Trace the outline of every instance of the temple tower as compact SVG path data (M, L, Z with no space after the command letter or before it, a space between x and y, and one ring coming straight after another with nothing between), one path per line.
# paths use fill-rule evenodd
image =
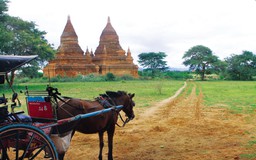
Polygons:
M80 74L85 75L93 73L104 75L110 72L116 75L120 76L127 75L131 75L134 77L138 77L138 66L134 64L130 49L128 48L127 54L122 48L119 43L119 38L116 32L112 26L108 16L107 24L103 30L100 39L98 47L96 49L94 55L91 49L90 53L87 46L85 54L79 45L78 41L78 37L72 24L69 15L67 21L67 22L62 34L60 38L60 45L58 48L55 59L50 61L47 66L43 70L44 76L48 77L65 76L72 77L76 76Z
M58 48L55 59L49 62L47 66L43 69L44 75L44 76L49 77L64 76L73 77L79 75L79 74L86 75L86 74L98 72L98 67L92 63L91 57L87 55L89 55L88 48L86 53L84 56L84 52L81 48L78 43L78 37L71 22L69 15L67 21L67 22L62 34L60 38L60 45Z
M107 24L103 30L101 34L99 44L95 51L95 55L92 59L93 63L98 65L101 70L101 74L106 74L110 72L116 75L122 76L123 75L131 75L135 77L138 77L138 66L133 63L133 58L132 60L130 49L128 49L129 53L127 53L127 57L125 52L120 45L118 36L110 21L110 17L108 17Z

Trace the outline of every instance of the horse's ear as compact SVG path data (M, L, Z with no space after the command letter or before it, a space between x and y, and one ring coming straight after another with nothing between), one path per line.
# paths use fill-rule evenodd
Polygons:
M116 92L110 91L106 91L106 94L111 97L116 97L120 96L120 94Z
M129 97L132 99L135 95L135 93L131 94L129 92Z

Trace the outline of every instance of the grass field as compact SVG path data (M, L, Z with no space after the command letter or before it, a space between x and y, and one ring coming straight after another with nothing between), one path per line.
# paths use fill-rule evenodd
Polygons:
M197 85L199 85L203 91L204 95L204 104L207 106L211 106L222 107L227 108L236 113L252 113L255 111L256 107L256 82L252 81L206 81L204 82L197 82Z
M51 86L58 88L62 95L72 97L92 100L94 98L108 90L115 91L121 90L126 91L130 93L135 93L135 97L136 107L146 107L169 97L173 95L184 83L183 81L160 80L158 81L125 81L103 82L75 82L51 83ZM256 82L252 81L247 82L243 81L196 81L196 85L203 91L204 101L204 105L208 106L221 107L227 108L231 110L236 113L253 113L256 108ZM21 90L25 91L25 86L28 86L29 90L44 90L48 84L46 83L21 83L14 86L15 91L18 92ZM6 86L1 85L1 92L6 94L6 97L11 98L11 90ZM24 93L20 93L19 97L23 105L25 105L25 97ZM199 90L197 90L197 94L199 94Z
M106 91L116 91L120 90L125 91L129 93L135 93L134 101L135 101L137 107L146 107L155 102L157 102L167 98L173 95L180 87L184 85L184 82L182 81L158 80L160 81L123 81L101 82L75 82L51 83L51 86L59 89L59 92L64 96L72 97L91 100L95 98L100 94ZM27 85L29 90L45 90L47 83L43 84L44 83L23 83L14 85L14 89L17 93L21 90L25 91L24 90ZM11 91L6 85L1 87L1 92L6 94L6 97L11 97ZM23 106L22 109L25 108L25 97L24 93L20 93L19 98L22 102Z

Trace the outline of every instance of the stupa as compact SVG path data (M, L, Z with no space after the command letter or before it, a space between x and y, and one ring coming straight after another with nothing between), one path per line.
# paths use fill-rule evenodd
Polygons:
M127 54L122 48L119 43L119 38L116 32L112 26L110 22L110 18L108 17L107 25L103 30L100 39L99 44L94 53L91 51L90 53L87 47L85 54L79 45L78 41L78 37L71 22L69 15L68 19L65 27L60 39L61 39L60 45L57 51L56 56L54 60L49 61L48 65L43 69L44 76L49 77L64 76L73 77L79 75L85 75L93 73L97 74L104 75L108 73L112 73L119 76L130 75L134 77L138 77L138 66L133 63L133 59L131 55L130 49L128 48Z

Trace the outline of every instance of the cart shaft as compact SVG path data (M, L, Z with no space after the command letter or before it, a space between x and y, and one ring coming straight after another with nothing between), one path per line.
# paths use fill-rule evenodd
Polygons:
M121 109L124 106L122 105L117 105L119 106L114 106L110 108L105 109L93 112L84 114L80 114L73 117L62 119L57 121L57 123L50 124L43 126L39 127L42 129L55 126L60 125L74 121L80 120L86 118L96 116L101 114L106 113L113 110Z

